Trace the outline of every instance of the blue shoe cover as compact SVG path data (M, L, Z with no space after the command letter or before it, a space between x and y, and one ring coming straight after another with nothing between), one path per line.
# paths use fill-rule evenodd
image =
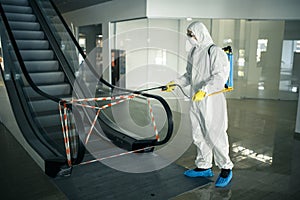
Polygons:
M218 187L224 187L228 185L232 178L232 172L231 170L226 178L224 178L219 175L219 176L216 181L215 186Z
M184 176L185 175L189 177L210 177L214 176L214 175L211 169L208 169L204 171L196 171L193 169L189 170L188 170L184 172Z

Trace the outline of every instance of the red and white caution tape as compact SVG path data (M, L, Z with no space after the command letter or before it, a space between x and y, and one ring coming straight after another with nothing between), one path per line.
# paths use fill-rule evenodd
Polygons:
M65 148L66 152L67 160L69 166L72 166L71 158L71 154L69 141L68 128L67 111L67 105L65 101L61 101L60 103L59 101L59 108L61 121L62 129L64 140ZM62 108L61 103L63 103L63 107ZM63 109L63 114L62 112Z
M101 110L99 109L97 112L97 113L91 127L87 135L85 142L85 144L87 144L89 140L90 136L95 125Z
M91 98L82 99L62 100L59 103L59 108L60 118L62 129L64 139L65 151L66 149L67 162L69 166L72 166L71 156L70 141L69 133L71 126L71 120L68 120L67 112L68 112L67 104L74 104L78 106L81 106L94 109L98 109L98 111L87 136L85 142L87 143L94 127L101 110L105 109L112 106L120 103L126 100L131 99L137 96L138 96L138 94L135 94L131 95L111 97ZM83 104L76 103L79 102L100 101L107 101L109 100L119 100L119 101L111 103L108 104L101 107L92 106ZM76 153L76 146L73 147L75 152L73 153ZM77 145L75 141L73 145ZM72 137L74 136L72 133ZM63 103L63 108L62 106Z
M131 99L137 96L139 96L139 94L135 94L131 95L124 95L112 97L107 97L91 98L77 99L73 99L69 101L69 103L82 102L97 101L105 101L114 100L127 99Z
M110 107L121 103L129 99L131 99L135 97L133 96L128 96L128 98L126 99L124 99L111 103L108 104L100 107L93 106L82 104L74 103L74 105L85 107L89 108L98 109L98 110L95 117L93 123L92 121L92 125L87 135L85 142L85 144L87 144L93 129L96 123L101 110L105 109Z
M149 111L151 119L152 124L154 128L155 136L157 141L159 141L160 137L159 139L159 136L156 124L153 113L153 111L150 101L150 99L147 99L148 103Z
M154 146L150 146L148 147L147 147L135 150L129 151L122 153L118 154L105 157L92 160L80 163L79 165L83 165L93 163L98 161L102 161L108 159L114 158L122 156L127 155L134 153L135 153L146 150L154 148Z
M93 128L94 128L101 110L105 109L110 107L121 103L127 100L132 99L140 95L138 94L135 94L131 95L125 95L113 97L88 98L82 99L63 100L59 102L59 108L60 116L65 147L66 151L67 161L69 166L72 166L70 146L69 135L69 126L71 126L71 122L68 119L67 115L68 107L67 109L67 104L71 104L84 107L98 110L94 119L92 123L92 125L86 137L85 144L87 144L92 133ZM146 147L144 148L119 154L103 158L85 162L81 163L82 164L92 163L93 162L107 159L129 154L149 149L154 147ZM154 129L156 140L159 141L159 136L153 113L153 110L149 99L147 99L148 103L149 111L151 119ZM111 100L118 100L120 101L113 102L100 107L88 105L86 104L82 104L79 102L101 101L108 101ZM74 133L73 132L72 137L74 137ZM62 106L63 103L63 108Z

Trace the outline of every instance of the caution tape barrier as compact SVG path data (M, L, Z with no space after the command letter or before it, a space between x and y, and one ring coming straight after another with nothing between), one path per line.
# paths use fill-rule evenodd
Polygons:
M131 95L124 95L112 97L108 97L90 98L81 99L61 100L59 103L59 108L60 118L62 129L64 140L65 149L66 153L68 166L71 167L72 163L70 144L70 139L69 141L70 135L75 136L74 128L69 129L72 124L70 119L69 119L72 115L68 118L68 113L70 113L70 108L66 105L70 104L83 107L97 110L96 115L88 132L85 139L85 144L87 144L94 128L101 111L105 109L121 103L127 100L132 99L141 95L137 94ZM155 136L156 140L159 141L159 136L153 113L153 110L149 99L147 97L148 106L152 124L154 128ZM117 101L109 103L100 107L83 104L84 102L99 101L112 101L117 99ZM115 155L107 157L101 159L106 159L124 155L145 150L151 147L144 148ZM73 149L73 153L76 153L76 141L72 145ZM88 161L84 164L90 163L94 161ZM101 161L98 159L94 160L97 161Z

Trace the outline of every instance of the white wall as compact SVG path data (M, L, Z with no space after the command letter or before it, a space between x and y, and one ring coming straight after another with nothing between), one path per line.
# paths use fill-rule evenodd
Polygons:
M64 18L69 22L71 22L76 26L80 26L94 24L106 23L106 22L126 20L129 19L142 18L146 17L146 0L115 0L104 3L95 5L63 14Z
M300 0L294 0L233 0L229 1L219 0L184 0L186 1L178 0L116 0L77 10L63 14L67 21L71 22L76 26L80 26L92 24L97 24L105 22L147 17L150 18L183 18L190 17L197 18L248 19L272 19L291 20L300 19Z
M184 18L188 17L201 18L214 18L247 19L300 19L300 0L233 0L229 1L219 0L184 0L186 1L178 0L147 0L147 17L152 18Z

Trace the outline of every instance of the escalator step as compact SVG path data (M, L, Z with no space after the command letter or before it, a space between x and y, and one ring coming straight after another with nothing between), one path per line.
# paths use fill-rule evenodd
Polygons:
M18 46L20 50L45 50L49 49L49 42L46 40L18 40L16 41Z
M57 133L57 135L61 135L63 138L62 131L61 122L59 125L47 127L44 127L45 132L50 133Z
M63 26L64 27L60 19L57 15L53 15L55 16L52 16L51 20L54 25L55 23L55 26Z
M44 32L40 31L31 31L15 30L17 31L13 31L13 33L15 37L16 40L27 40L27 39L29 40L44 39Z
M5 12L13 13L17 13L28 14L32 13L32 9L31 7L23 6L7 5L3 5L3 8Z
M12 5L23 6L27 6L29 5L28 0L1 0L1 3L8 5Z
M53 134L51 133L56 133L56 135L58 135L62 137L63 137L62 132L62 128L59 114L56 115L59 117L59 124L57 124L53 126L48 126L44 127L45 132L49 133ZM76 128L76 124L72 124L71 126L73 126L68 128ZM87 132L87 134L90 128L88 127L86 131L81 133L82 134L84 135L85 132Z
M43 7L53 8L52 7L52 3L51 5L50 1L43 1Z
M59 83L63 83L65 78L65 76L63 72L59 72L59 71L57 72L52 72L34 73L30 73L30 75L32 79L35 83L37 85L55 84Z
M64 149L65 149L64 142L64 138L62 130L61 125L57 126L55 127L57 127L57 131L48 131L49 128L47 127L44 128L44 130L47 134L49 138L50 138L54 141ZM69 137L70 143L72 146L72 141L74 141L74 139L70 136ZM76 142L77 141L77 137L75 137ZM52 128L51 126L50 129ZM68 133L70 134L70 132Z
M10 21L9 23L11 28L13 29L11 30L25 30L36 31L40 30L40 24L36 22L24 22L14 21Z
M26 61L24 62L26 67L29 73L30 72L41 72L54 71L58 70L59 66L59 65L58 61L54 60L50 60L48 61Z
M71 90L71 88L69 84L56 84L58 85L53 85L39 86L38 88L46 93L51 95L53 96L66 95L66 96L70 94ZM24 87L23 89L28 98L32 100L32 99L36 98L40 98L41 96L37 93L30 87Z
M28 61L41 60L52 60L54 58L54 54L52 50L20 50L20 52L24 61Z
M14 13L13 13L6 13L6 15L9 21L15 21L30 22L35 22L36 20L36 19L35 15L31 14Z
M47 8L43 9L46 15L49 16L57 16L57 15L54 9L50 8Z
M45 112L53 110L58 110L58 103L51 100L47 100L49 99L45 100L41 100L33 101L29 101L29 105L34 112L37 113Z
M42 127L48 127L57 126L61 125L60 118L59 114L55 114L57 115L52 115L40 116L36 117L36 119L39 123L41 126Z
M54 132L49 132L45 131L50 138L59 145L63 148L65 148L64 143L63 134L61 129L61 125L59 128L60 128L60 131Z
M65 27L60 23L53 23L53 27L54 26L56 31L57 31L60 36L66 36L67 34Z
M36 112L31 116L38 117L39 117L51 115L59 115L60 113L58 107L58 102L56 105L56 108L51 110L41 112L37 113ZM46 106L45 104L44 106Z

